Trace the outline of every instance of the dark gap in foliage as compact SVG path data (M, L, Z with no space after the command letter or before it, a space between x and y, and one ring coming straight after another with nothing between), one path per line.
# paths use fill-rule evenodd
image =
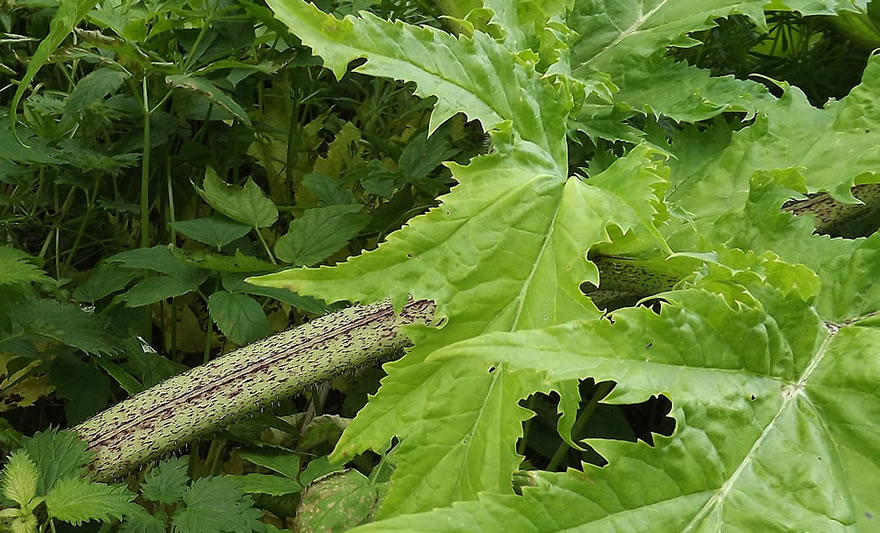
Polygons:
M794 12L771 12L766 16L770 32L762 33L746 16L736 15L716 21L718 25L708 30L692 33L691 37L701 41L701 45L685 49L673 49L670 53L675 58L684 60L693 65L711 70L715 76L732 74L739 79L750 79L761 82L777 97L781 95L781 89L771 82L753 74L757 74L789 83L802 89L814 106L821 107L831 98L842 99L854 86L858 85L870 54L870 50L860 50L844 37L832 24L827 17L804 17Z
M602 403L598 396L607 394L609 385L614 386L612 382L598 384L592 378L580 381L579 390L582 401L571 437L583 447L583 452L570 447L559 437L556 427L558 416L557 412L559 397L555 392L548 395L536 393L520 404L538 413L535 417L526 422L526 435L518 444L518 452L526 456L526 465L530 467L563 471L568 467L579 468L582 462L604 467L609 462L588 444L580 441L584 439L611 439L636 443L640 440L654 447L654 435L671 436L675 429L675 419L669 416L672 404L668 398L662 395L652 396L641 403L617 405Z

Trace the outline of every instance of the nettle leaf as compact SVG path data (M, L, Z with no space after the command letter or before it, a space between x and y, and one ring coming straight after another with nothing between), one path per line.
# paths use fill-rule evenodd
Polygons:
M211 317L223 333L233 342L239 345L245 345L265 337L272 333L268 320L259 303L249 296L225 291L219 291L212 294L208 299L208 307Z
M178 508L171 519L175 529L181 533L237 533L263 529L258 519L263 515L262 511L253 508L253 500L244 494L234 477L205 477L194 481L183 496L184 507Z
M672 398L677 426L673 437L656 439L656 448L617 441L589 441L612 463L605 468L559 474L537 474L537 488L525 488L523 498L486 495L478 504L468 503L430 513L401 517L359 531L503 531L527 522L537 531L570 531L578 528L643 531L662 523L664 530L722 531L869 530L876 512L875 481L880 469L873 459L880 451L875 420L880 404L873 392L880 369L877 348L880 332L870 324L827 325L797 296L784 297L764 285L752 291L753 306L740 301L733 307L721 296L696 289L668 294L669 302L658 315L642 307L616 311L613 323L598 319L536 331L490 335L453 345L433 357L473 357L492 365L501 363L542 376L548 380L587 375L619 382L605 402L624 403L643 400L652 394L663 393Z
M195 187L200 195L216 210L234 220L255 228L267 227L272 225L278 218L278 212L276 207L250 177L242 188L224 183L213 168L207 167L203 188Z
M10 456L0 475L0 488L4 497L18 504L20 508L25 508L37 494L38 471L36 466L24 450L16 450Z
M352 238L356 237L369 221L369 215L361 204L349 204L347 205L330 205L323 207L308 209L291 223L288 233L279 238L275 246L276 256L283 261L297 265L312 265L323 260L347 244Z
M36 433L33 437L26 437L22 442L22 446L39 470L39 479L37 487L37 494L44 497L60 479L71 477L79 477L86 472L84 466L89 460L92 454L87 451L87 444L81 441L76 433L72 431L63 431L50 430Z
M156 502L167 504L174 504L181 500L187 487L189 477L187 472L188 464L188 455L169 459L162 461L147 474L141 486L141 493L144 498Z
M180 221L170 224L173 228L190 238L212 246L218 249L245 235L251 230L250 226L239 223L224 217L214 216L185 221Z
M119 529L120 533L167 533L166 521L167 517L163 517L164 512L156 513L160 516L151 515L143 507L138 507L126 515L125 519Z
M125 486L91 482L87 480L78 478L67 478L60 480L47 495L45 501L49 516L78 526L85 522L93 520L106 522L115 519L120 519L126 514L133 511L136 506L132 501L135 497Z
M52 280L46 276L42 270L28 260L30 256L22 251L3 245L0 249L0 287L7 285L15 285L28 284L33 282L44 283L50 283Z

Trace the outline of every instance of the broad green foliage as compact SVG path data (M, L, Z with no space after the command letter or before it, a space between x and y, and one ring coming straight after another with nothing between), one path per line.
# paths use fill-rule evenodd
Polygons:
M407 329L415 345L402 360L389 364L379 392L347 427L332 457L340 462L368 449L388 454L395 467L388 494L370 531L515 531L528 521L537 531L588 530L786 531L790 530L867 531L878 511L871 486L878 473L877 404L870 395L880 370L873 348L876 338L870 315L880 310L874 288L876 236L848 241L813 234L813 220L779 210L788 199L824 191L852 203L851 186L875 181L879 171L878 58L870 59L862 84L843 100L815 109L797 88L787 86L778 100L758 83L717 77L662 56L666 47L695 44L685 33L712 27L714 18L741 13L763 26L766 8L816 15L863 9L865 2L597 1L526 3L489 2L460 21L461 36L364 15L338 19L301 0L270 0L274 12L341 78L352 60L365 59L355 71L414 82L418 96L435 98L432 130L458 112L476 120L492 137L492 151L465 164L448 164L458 185L433 209L388 236L377 248L333 267L291 270L248 280L336 301L374 302L390 296L398 309L409 298L435 300L438 324ZM672 399L676 431L655 446L589 439L587 443L610 463L605 469L532 474L535 485L514 496L510 481L521 460L514 448L531 413L519 403L534 392L559 393L560 435L569 441L578 402L577 382L587 378L618 383L605 403L629 405L662 393ZM609 320L581 291L583 281L612 290L615 277L602 275L588 253L639 260L648 278L675 271L678 282L658 311L640 307L612 310ZM570 167L568 138L579 130L593 138L629 141L611 157L594 156L586 173ZM650 120L656 115L689 122L717 119L700 128ZM737 125L720 114L744 111L747 122Z
M108 521L120 518L139 509L132 501L135 496L123 485L112 485L91 482L83 477L85 470L82 466L89 460L89 454L74 432L67 431L62 432L48 431L23 440L22 447L11 454L8 462L0 474L0 488L5 499L16 504L0 511L0 525L11 527L13 531L36 532L38 508L45 506L45 513L49 521L60 520L77 526L89 521Z
M245 493L263 493L267 491L259 487L255 490L247 488L252 484L248 476L210 476L191 481L187 473L187 457L174 458L161 462L146 475L140 488L141 497L150 505L140 506L132 503L136 495L120 484L95 483L86 478L83 466L89 459L90 454L75 433L49 431L23 440L22 447L12 453L0 474L0 491L5 502L15 504L0 511L0 525L12 527L14 531L33 532L38 524L37 517L45 516L48 520L41 528L57 519L77 526L90 521L122 523L120 531L165 532L170 524L179 533L225 533L266 530L258 520L264 514L253 507L253 499ZM296 486L291 492L296 492L302 488L295 480L269 475L263 477Z

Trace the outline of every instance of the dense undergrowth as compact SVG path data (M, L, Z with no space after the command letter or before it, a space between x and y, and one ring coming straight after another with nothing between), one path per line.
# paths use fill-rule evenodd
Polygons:
M880 44L863 14L864 2L599 1L461 2L246 0L106 1L0 0L0 448L12 452L2 476L3 520L16 531L230 531L323 530L418 531L625 531L871 531L876 519L878 354L876 269L878 213L872 184L880 165L880 64L870 51ZM392 299L398 308L411 297L436 301L438 323L406 329L415 346L399 361L327 382L188 446L187 451L111 485L86 479L87 446L64 430L126 397L218 355L347 304Z

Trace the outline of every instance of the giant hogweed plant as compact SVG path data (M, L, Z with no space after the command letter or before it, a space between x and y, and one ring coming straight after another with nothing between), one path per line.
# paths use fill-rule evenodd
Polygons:
M492 151L463 165L449 164L458 183L435 209L413 219L376 249L332 267L291 270L250 280L334 301L376 302L390 297L398 310L411 298L436 301L435 323L405 328L414 345L403 358L389 365L380 389L345 431L332 458L340 462L368 449L386 454L395 467L389 493L369 531L503 531L507 530L692 531L870 531L878 518L876 479L880 479L877 382L880 295L873 282L880 245L877 235L844 240L814 232L860 209L852 191L869 201L880 165L880 61L871 57L861 83L845 98L814 109L799 89L780 83L783 95L776 99L759 83L717 76L665 57L667 47L692 45L686 32L710 28L714 19L738 13L764 25L764 8L820 16L865 8L863 1L601 1L507 2L490 0L458 21L459 36L367 15L338 19L301 0L269 0L274 13L341 78L355 60L357 72L415 82L418 96L435 99L432 129L461 112L491 135ZM624 405L662 393L672 399L676 428L670 437L657 437L654 445L572 438L579 400L577 380L617 383L602 402ZM529 471L530 486L515 494L511 481L522 460L515 446L531 413L521 402L537 391L559 395L558 433L574 447L591 446L608 461L607 467L557 472ZM596 264L609 257L630 266L629 291L661 303L602 311L585 293L608 286ZM617 148L590 161L570 161L569 146L584 135Z

